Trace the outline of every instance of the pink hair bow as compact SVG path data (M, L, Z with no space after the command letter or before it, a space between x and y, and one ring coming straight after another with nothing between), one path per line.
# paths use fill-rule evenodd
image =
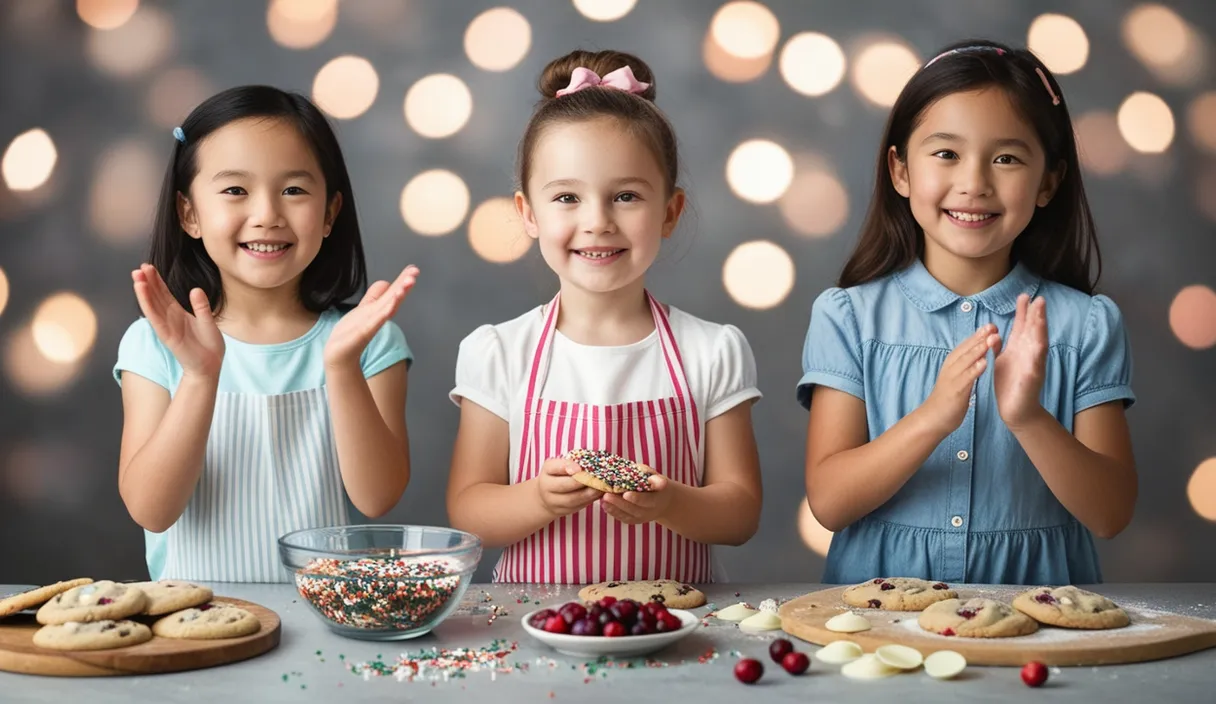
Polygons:
M619 90L638 95L648 89L651 84L638 81L629 66L624 66L601 77L591 70L583 67L576 68L572 73L570 82L567 87L556 92L556 98L575 93L586 88L597 86Z

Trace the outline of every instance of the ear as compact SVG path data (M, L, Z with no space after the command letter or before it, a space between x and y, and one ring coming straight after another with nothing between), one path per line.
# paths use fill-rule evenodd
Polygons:
M896 147L893 145L889 147L887 155L888 167L891 179L895 189L902 197L907 198L910 196L910 185L908 175L908 170L906 162L900 159Z
M527 199L526 195L521 191L517 191L514 195L514 201L517 212L524 227L526 235L533 239L538 239L539 233L539 229L535 217L535 213Z
M1039 191L1036 198L1036 205L1041 208L1047 206L1054 196L1063 180L1067 172L1067 163L1061 160L1055 169L1046 172L1041 183Z
M195 239L201 239L201 229L199 226L197 212L188 197L180 192L176 193L176 203L179 219L183 230L191 237Z
M665 239L670 238L677 226L686 205L687 199L684 189L676 187L675 191L667 203L665 211L665 218L661 229L662 237Z
M330 233L343 204L343 197L340 191L334 194L327 207L323 233L323 237L328 237Z

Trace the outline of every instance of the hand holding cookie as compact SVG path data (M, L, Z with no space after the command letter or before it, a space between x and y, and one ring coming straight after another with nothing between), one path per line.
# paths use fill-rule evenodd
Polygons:
M541 503L554 518L574 513L591 504L602 496L602 492L578 481L572 476L582 471L580 467L570 460L563 457L556 457L545 461L535 482Z
M672 492L668 490L669 482L665 477L656 473L649 476L647 480L647 491L627 491L621 494L605 494L602 501L605 512L622 523L635 524L657 521L666 513L672 498Z
M1026 293L1018 296L1014 322L1003 350L1000 344L993 350L996 355L993 372L994 391L1000 416L1011 429L1024 424L1042 410L1039 398L1044 380L1048 338L1045 298L1040 297L1031 302Z

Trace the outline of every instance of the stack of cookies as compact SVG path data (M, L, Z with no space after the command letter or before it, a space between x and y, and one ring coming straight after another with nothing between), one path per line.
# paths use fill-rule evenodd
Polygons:
M125 647L146 642L155 636L173 639L217 639L241 637L255 633L261 628L258 619L249 611L227 604L214 602L212 589L190 583L170 580L129 584L83 578L38 588L0 600L0 619L40 605L35 619L44 626L33 635L33 643L40 647L59 650L99 650Z

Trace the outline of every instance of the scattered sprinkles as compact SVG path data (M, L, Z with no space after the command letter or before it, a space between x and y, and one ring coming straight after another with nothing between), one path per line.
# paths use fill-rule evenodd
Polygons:
M386 663L377 655L377 660L350 665L350 673L362 676L366 680L376 677L392 676L399 681L429 680L433 684L441 680L445 682L453 678L463 678L470 672L489 671L493 680L498 673L509 673L521 668L520 664L508 662L509 656L518 649L518 643L495 639L489 646L477 649L462 648L452 649L434 648L414 653L401 654L393 663Z
M649 474L638 469L635 463L617 455L601 450L574 449L567 454L567 458L573 461L585 471L616 489L627 491L641 492L652 491L648 481Z
M328 620L343 626L371 629L409 630L420 626L445 606L455 593L460 583L461 576L451 574L451 566L444 561L424 561L396 558L387 559L369 558L354 560L325 559L311 560L295 578L299 592Z

